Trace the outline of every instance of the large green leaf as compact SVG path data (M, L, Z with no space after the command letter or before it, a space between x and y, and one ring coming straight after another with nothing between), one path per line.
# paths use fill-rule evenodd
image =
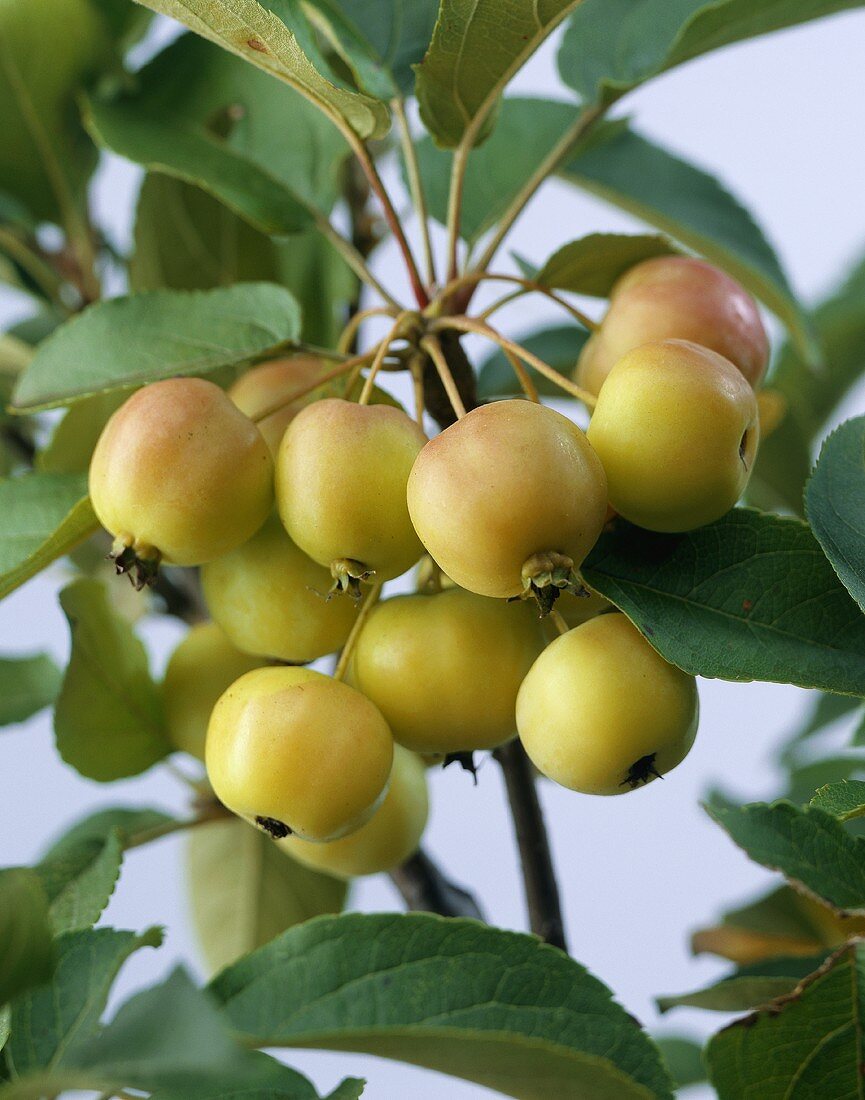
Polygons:
M657 998L658 1010L663 1013L677 1007L690 1007L723 1012L736 1012L748 1010L767 1003L792 991L801 980L815 971L825 959L828 951L816 955L773 958L739 968L731 974L703 988L686 993Z
M345 322L348 304L356 293L357 279L331 245L315 229L296 234L287 241L276 241L255 229L203 190L160 174L147 175L138 202L135 229L136 248L131 267L131 284L135 292L163 288L184 289L206 289L245 280L261 279L280 283L290 290L300 305L303 320L301 334L305 342L325 347L334 345Z
M270 10L253 0L142 0L146 7L179 20L197 34L236 54L297 90L332 118L336 119L363 139L383 136L389 128L389 114L385 105L365 95L337 85L317 68L308 55L316 48L309 26L297 0L270 0Z
M767 680L855 695L865 695L865 618L837 578L807 526L799 521L737 508L713 524L682 535L656 535L619 522L613 531L602 536L582 567L587 583L622 609L663 656L689 673L738 681Z
M720 1031L710 1042L706 1054L710 1078L721 1100L740 1100L747 1095L766 1100L788 1100L793 1097L805 1100L855 1100L861 1095L862 1081L861 1051L863 1042L865 947L860 940L840 949L834 957L797 987L795 992Z
M447 920L427 915L350 914L340 917L322 917L297 927L223 972L210 986L235 1030L263 1044L361 1051L414 1063L471 1080L523 1100L620 1100L670 1096L670 1084L655 1049L634 1020L613 1001L607 988L569 957L531 937L493 929L470 920Z
M56 934L87 928L95 924L108 903L119 876L122 859L122 841L119 834L113 833L101 840L85 841L52 859L45 860L36 867L49 901L51 922Z
M563 245L547 259L533 279L545 287L596 297L608 297L617 280L633 266L648 259L675 252L668 239L655 235L633 235L606 233L594 233Z
M536 0L532 5L516 0L442 0L430 47L417 71L416 90L423 121L440 146L451 147L458 145L469 127L488 114L510 80L541 44L578 5L581 0Z
M521 345L563 374L568 375L572 372L581 349L588 338L588 331L573 324L545 328L518 338ZM522 392L512 366L501 350L496 348L487 359L480 363L478 369L478 397L486 399L518 394ZM548 379L527 366L527 371L541 394L561 399L566 396L561 389Z
M60 222L81 203L87 179L95 166L96 155L81 126L75 107L75 94L110 60L110 45L105 26L88 0L29 0L25 3L4 2L0 7L0 117L3 121L3 139L0 145L0 188L18 200L37 218Z
M41 881L36 872L26 868L0 869L0 1006L26 990L47 980L53 971L56 959L48 908L48 901Z
M38 1070L58 1068L74 1060L76 1050L97 1032L112 984L122 965L133 952L145 946L157 947L163 938L159 929L151 929L141 935L107 928L66 933L57 939L58 959L52 980L15 999L12 1008L11 1036L5 1052L14 1075L23 1077Z
M345 883L302 866L279 849L268 836L239 819L215 823L192 831L188 837L187 872L192 913L202 951L213 973L268 942L289 927L325 913L339 913L343 906L347 890Z
M813 531L842 582L865 612L865 415L846 422L825 441L813 475L808 484L805 497L806 512Z
M754 803L740 807L708 807L709 814L753 860L774 870L779 870L790 881L844 914L865 915L865 839L850 835L834 815L813 805L802 809L784 800L772 804Z
M285 289L269 283L242 283L229 287L193 292L162 290L97 303L61 327L42 344L15 389L14 407L29 410L68 404L91 394L133 387L180 374L197 375L272 354L299 338L300 312L294 297Z
M20 723L54 702L63 677L53 660L44 654L31 657L0 659L0 726Z
M793 293L777 256L750 212L712 176L618 123L611 123L571 157L560 170L561 177L666 233L725 269L779 317L810 361L817 355L809 320Z
M862 6L862 0L780 0L755 4L749 0L584 0L573 16L559 52L559 69L563 80L588 100L607 104L647 80L682 63L723 46L834 13Z
M61 592L61 605L71 626L72 652L55 710L55 729L58 750L65 761L87 778L105 782L141 773L169 753L172 747L165 732L160 691L149 675L146 651L127 622L113 610L107 590L97 581L80 578Z
M810 802L811 806L816 806L844 821L865 815L865 782L858 780L842 780L842 782L827 784L816 791Z
M13 478L0 480L0 512L3 516L3 524L0 530L0 598L4 597L58 558L66 554L98 529L98 525L87 495L86 479L77 475L32 473Z
M173 819L160 811L147 808L110 807L96 812L78 822L60 836L43 855L43 863L62 858L76 851L83 845L94 841L102 845L114 834L119 835L124 844L139 834L170 823Z

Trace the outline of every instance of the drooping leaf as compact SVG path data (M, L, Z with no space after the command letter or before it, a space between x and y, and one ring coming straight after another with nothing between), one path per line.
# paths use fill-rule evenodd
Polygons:
M669 152L619 123L611 123L594 134L593 138L568 159L558 173L565 180L618 207L667 234L727 271L777 315L788 329L808 362L815 360L817 353L810 321L795 296L777 256L750 212L711 175Z
M471 1080L523 1100L554 1096L563 1100L601 1096L670 1098L670 1084L657 1052L635 1022L611 998L609 990L570 958L530 937L489 928L476 922L425 915L350 914L339 917L322 917L296 927L220 974L210 986L235 1030L269 1046L278 1045L361 1051L422 1065Z
M865 619L835 575L808 527L799 521L736 508L716 523L682 535L655 535L623 523L602 537L582 567L588 583L627 613L661 655L689 673L738 681L765 680L865 696Z
M114 807L100 810L78 822L59 837L42 856L43 863L57 860L77 851L83 845L93 841L103 846L112 834L118 834L124 844L136 835L170 823L173 819L161 811L145 808Z
M865 782L858 780L845 780L839 783L828 784L816 791L809 804L818 807L843 821L865 815Z
M148 8L176 19L201 36L234 53L294 88L331 117L338 119L362 139L384 136L389 128L389 114L385 105L365 95L337 85L315 66L308 55L315 47L310 28L297 0L271 0L269 9L253 0L142 0Z
M815 806L800 808L784 800L773 804L755 803L740 807L707 807L709 814L753 860L771 869L781 871L792 883L825 902L839 912L865 916L865 840L849 834L834 816Z
M480 117L487 115L510 80L541 44L578 5L581 0L540 0L530 5L513 0L441 0L431 44L417 72L416 90L423 122L441 147L457 146L469 127Z
M843 584L865 612L865 416L844 422L824 443L818 462L806 489L805 500L806 513L813 531Z
M742 967L720 980L704 988L687 993L657 998L658 1010L663 1013L677 1007L690 1007L723 1012L739 1012L758 1007L790 993L802 980L819 968L829 952L825 951L817 955L773 958Z
M187 859L190 903L200 945L212 973L272 940L275 936L296 924L324 913L337 913L342 909L347 892L345 883L303 867L279 849L268 836L239 819L215 823L192 831L188 836Z
M88 0L34 0L25 4L5 3L0 10L0 116L3 120L3 140L0 146L0 189L15 198L37 219L62 223L80 206L86 182L96 163L96 153L82 129L75 108L75 94L110 61L111 53L105 26Z
M0 531L0 599L77 546L98 529L98 524L87 496L86 479L78 475L32 473L0 481L0 513L4 517Z
M842 948L791 994L725 1028L710 1041L706 1055L710 1079L721 1100L738 1100L747 1095L759 1096L763 1100L782 1100L791 1096L853 1100L861 1093L861 1059L863 1003L862 975L865 962L865 948L860 940Z
M102 839L85 840L54 858L43 860L35 869L41 880L48 900L51 923L56 934L88 928L95 924L110 899L119 876L123 852L122 837L115 831Z
M574 324L542 329L523 337L518 337L517 342L561 373L567 375L571 374L582 347L590 334L585 330ZM500 350L496 350L478 366L478 396L483 399L514 395L522 392L516 375L509 361ZM528 372L541 394L561 399L566 396L559 387L527 365Z
M594 233L561 246L543 265L534 277L535 281L546 287L597 297L607 297L618 279L633 266L648 259L676 252L666 238L655 235L633 235L606 233Z
M13 402L17 409L33 410L68 404L90 395L118 389L130 389L152 381L182 374L204 374L274 352L298 338L300 329L299 307L289 291L269 283L240 284L208 291L185 292L164 290L98 302L64 325L43 343L17 385Z
M746 0L584 0L571 19L559 53L559 70L563 80L587 100L608 103L655 76L689 60L730 44L834 13L860 7L862 0L776 0L772 3L755 5Z
M53 660L44 653L33 657L17 658L5 658L0 661L0 726L22 722L53 703L59 689L62 677L60 672Z
M68 1065L74 1061L76 1051L96 1033L113 983L123 963L139 948L160 946L162 935L158 929L151 929L139 936L134 933L104 928L66 933L57 939L58 961L51 980L16 998L12 1007L11 1037L6 1049L7 1056L16 1076L23 1077L40 1070Z
M172 751L165 730L159 690L149 674L146 651L133 632L131 626L113 610L107 590L96 580L79 579L64 589L59 600L70 625L73 649L55 710L55 729L58 750L65 761L86 777L104 782L139 774Z
M48 980L54 969L56 958L48 909L48 900L38 875L29 868L0 869L0 1004L4 1004L23 993L29 988Z

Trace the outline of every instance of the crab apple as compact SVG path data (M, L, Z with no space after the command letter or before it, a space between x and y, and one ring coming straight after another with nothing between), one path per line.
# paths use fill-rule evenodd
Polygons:
M215 794L230 810L277 838L292 834L314 841L333 840L358 828L368 820L385 795L393 757L393 740L386 722L374 704L350 686L313 670L283 666L261 668L241 676L219 699L210 718L206 743L206 768Z
M419 756L396 744L389 788L384 800L368 821L357 830L342 838L324 843L314 843L291 835L277 842L284 851L307 867L345 879L388 871L400 865L417 850L428 819L429 807L425 765Z
M287 429L277 458L277 501L282 522L294 542L315 561L330 568L338 587L357 591L359 581L374 575L378 582L400 576L420 558L423 549L412 526L406 503L406 483L414 460L426 442L426 435L404 411L386 405L367 406L332 397L303 408Z
M305 353L263 363L244 373L228 390L228 395L239 409L253 420L284 399L314 383L326 370L325 364L317 357ZM321 390L313 390L307 394L287 403L275 412L258 422L258 426L275 460L284 433L288 425L301 409L321 396Z
M612 370L600 394L588 430L588 437L606 470L611 505L622 517L648 530L682 533L721 518L737 501L747 486L760 440L757 404L753 390L732 364L714 352L685 341L671 340L642 346L627 354Z
M586 343L579 358L575 378L581 386L597 394L615 364L626 354L640 345L668 339L683 339L705 346L731 361L754 388L758 386L765 372L769 356L769 342L756 302L740 284L720 269L702 260L683 256L664 256L643 261L632 268L614 285L609 309L599 328Z
M236 646L247 653L295 663L312 661L340 648L346 641L356 617L356 606L349 600L326 600L325 595L331 583L330 572L311 559L292 542L274 513L250 541L202 568L201 577L205 601L212 616Z
M150 384L132 395L109 419L94 450L89 473L90 498L98 519L115 538L113 554L119 571L134 570L142 581L152 575L160 559L183 566L198 565L223 555L253 536L273 507L273 464L267 445L255 425L237 408L217 385L200 378L176 378Z
M423 754L445 754L492 748L510 739L515 733L514 707L520 684L544 645L537 609L524 602L510 603L479 596L456 587L438 593L397 596L377 604L361 630L350 666L350 682L375 703L385 717L397 742Z
M507 598L551 587L576 586L575 572L601 533L607 506L607 489L603 466L581 430L566 417L546 406L513 398L478 407L429 442L417 458L408 483L408 508L419 538L438 565L457 585L484 596Z
M587 794L618 795L670 771L684 759L693 744L698 722L698 699L695 679L664 660L622 613L611 613L598 616L554 640L538 658L520 688L516 706L517 729L526 752L540 772L565 787Z
M195 624L173 652L166 670L162 690L167 732L174 747L203 761L207 728L212 710L220 696L239 677L261 665L262 661L237 649L218 625L212 622Z

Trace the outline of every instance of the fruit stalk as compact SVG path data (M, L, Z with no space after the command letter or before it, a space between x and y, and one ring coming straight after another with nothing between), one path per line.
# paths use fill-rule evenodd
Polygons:
M403 898L409 910L434 913L445 917L468 917L483 921L484 917L475 899L470 893L446 879L438 867L421 849L400 866L390 873L391 879Z

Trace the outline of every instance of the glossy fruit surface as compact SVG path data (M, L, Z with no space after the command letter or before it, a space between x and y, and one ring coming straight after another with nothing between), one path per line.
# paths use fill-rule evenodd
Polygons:
M343 838L325 843L315 843L291 836L278 841L279 846L290 855L308 867L343 878L368 875L386 871L398 866L417 850L428 818L429 807L425 765L416 754L396 744L389 788L384 800L369 820L357 830Z
M698 700L695 679L664 660L621 612L601 615L559 637L544 650L522 683L516 706L517 725L523 746L538 770L563 786L585 794L618 795L668 772L685 758L693 742L698 722Z
M702 260L681 256L656 257L638 264L619 279L612 291L610 307L599 328L584 346L577 366L576 381L596 395L618 360L639 345L669 339L683 339L705 346L730 360L754 388L760 384L768 363L769 343L756 302L741 285L720 269Z
M315 356L303 354L292 356L263 363L244 373L228 390L228 395L239 409L253 420L286 398L310 385L327 370L324 362ZM302 408L322 396L322 390L315 390L287 404L256 424L268 445L275 460L286 427Z
M384 796L392 765L394 739L378 709L355 689L318 672L302 668L270 667L255 670L238 679L217 701L207 732L206 755L207 773L216 795L230 810L278 838L290 832L308 840L323 841L341 837L366 822Z
M429 442L417 458L408 483L409 512L421 541L444 572L460 586L481 595L502 598L520 595L526 588L524 569L529 558L553 552L568 558L576 570L600 534L606 511L606 481L602 465L582 431L562 414L533 402L513 399L478 407Z
M537 609L528 603L491 600L455 587L433 595L406 595L384 600L373 609L358 638L350 668L350 681L376 704L387 720L397 742L422 753L452 753L492 748L510 739L515 733L514 707L519 686L544 644Z
M402 410L384 405L363 406L337 398L321 400L299 412L284 435L277 462L277 499L281 520L295 543L317 562L331 569L334 562L349 561L382 581L401 575L419 559L423 551L409 518L406 502L406 484L413 462L427 439L419 427Z
M212 710L220 696L239 677L261 665L260 660L238 650L216 623L208 622L194 625L174 651L168 663L163 684L163 700L167 729L172 745L204 761L206 733Z
M625 356L612 370L601 392L588 429L588 437L606 469L610 503L621 516L642 527L661 532L687 531L714 521L735 505L748 483L760 439L755 394L743 377L728 361L708 350L683 341L672 340L643 346Z
M273 465L266 443L253 423L237 409L219 387L201 378L179 378L153 383L134 393L109 420L96 446L90 466L90 497L98 519L122 545L131 547L141 559L160 557L176 565L198 565L225 554L251 537L266 518L273 505Z
M307 662L333 652L344 645L356 617L356 606L350 601L324 598L331 584L330 572L310 559L289 538L277 517L274 513L253 538L230 553L204 566L201 574L204 597L211 614L236 646L247 653L293 662Z

